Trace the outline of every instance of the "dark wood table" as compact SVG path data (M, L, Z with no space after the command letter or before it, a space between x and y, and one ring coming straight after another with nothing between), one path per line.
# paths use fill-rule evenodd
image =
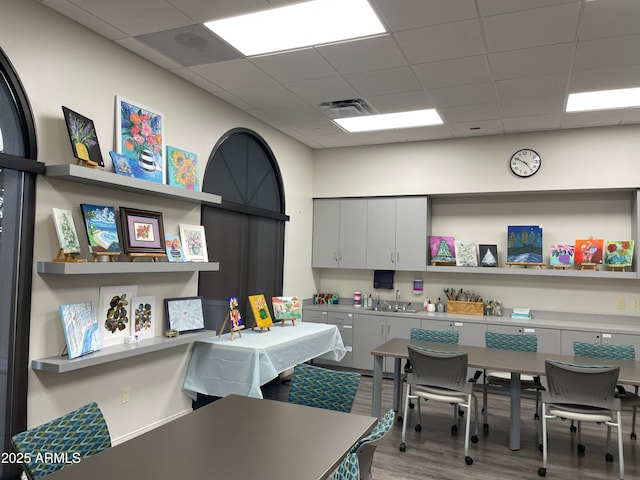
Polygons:
M520 450L520 374L526 374L543 376L545 372L545 363L547 359L586 365L620 365L619 383L627 385L640 385L640 363L632 360L619 360L601 359L535 352L528 352L494 349L482 347L419 341L402 338L395 338L370 351L374 358L373 381L372 415L379 416L381 412L383 361L385 357L394 358L394 381L393 408L402 416L401 408L403 389L401 373L401 361L408 358L407 346L411 344L435 350L450 351L467 351L469 368L506 371L511 372L510 407L510 436L509 447L513 450Z
M69 465L47 477L48 480L122 480L135 479L174 480L183 478L202 479L320 480L328 477L338 465L351 446L362 436L369 432L378 419L371 417L236 395L229 395L182 417L73 465Z

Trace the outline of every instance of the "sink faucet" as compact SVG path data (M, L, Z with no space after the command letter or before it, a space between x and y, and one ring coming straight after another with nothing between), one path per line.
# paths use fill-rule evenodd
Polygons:
M395 310L398 311L399 309L400 295L400 291L398 290L396 290L395 297L396 297L395 304Z

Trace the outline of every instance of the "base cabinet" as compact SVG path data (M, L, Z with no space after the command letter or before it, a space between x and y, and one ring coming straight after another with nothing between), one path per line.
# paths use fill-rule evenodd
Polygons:
M336 325L341 335L343 343L347 351L345 355L341 361L337 361L320 358L314 359L314 364L321 365L338 365L351 368L353 365L353 319L354 315L351 313L344 313L308 310L303 310L303 321L317 323L324 323Z
M459 332L459 344L463 345L478 346L485 346L485 338L486 324L482 323L468 322L456 320L457 321L446 321L440 320L422 319L420 328L431 330L455 330Z
M585 332L569 330L563 330L561 333L561 353L567 355L573 355L573 342L576 341L587 343L617 345L633 345L636 352L636 360L640 360L639 351L640 353L640 335L627 334L604 332Z
M537 344L538 352L544 353L561 354L561 334L560 330L542 328L500 325L488 324L487 331L499 333L532 335L530 334L537 335Z

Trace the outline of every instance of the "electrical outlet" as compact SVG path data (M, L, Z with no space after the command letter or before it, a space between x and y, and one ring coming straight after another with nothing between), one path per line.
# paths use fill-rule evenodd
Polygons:
M121 393L121 404L125 404L129 402L130 388L128 387L123 387Z
M346 285L345 288L345 293L349 294L350 292L351 294L351 287L350 285Z
M625 308L625 301L623 298L619 298L618 300L617 298L617 309L620 310L624 310Z
M633 309L636 310L640 310L640 299L637 298L633 300Z

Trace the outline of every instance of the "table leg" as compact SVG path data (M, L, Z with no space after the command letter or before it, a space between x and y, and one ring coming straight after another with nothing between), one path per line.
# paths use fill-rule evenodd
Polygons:
M510 397L510 450L520 450L520 395L521 391L520 378L520 372L511 372Z
M373 370L373 380L372 403L372 416L379 418L381 415L382 393L383 358L382 356L375 356L374 354L373 359L374 363Z
M394 410L397 414L398 420L402 419L402 402L403 384L401 374L401 358L394 358L394 383L393 402L393 406Z

